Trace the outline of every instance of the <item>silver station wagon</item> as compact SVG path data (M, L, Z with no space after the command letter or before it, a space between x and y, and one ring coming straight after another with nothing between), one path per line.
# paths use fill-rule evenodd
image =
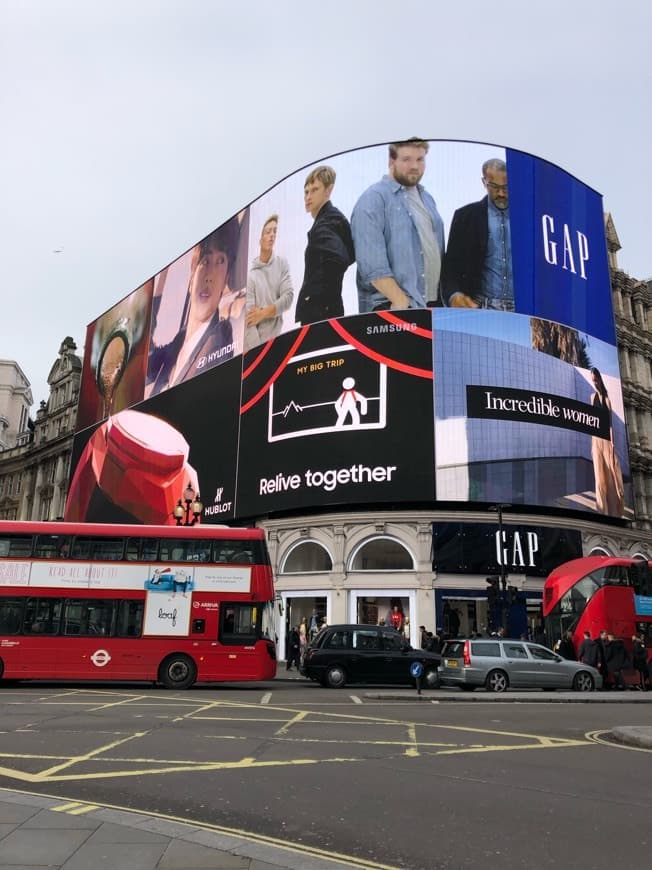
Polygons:
M602 677L596 669L581 663L564 659L549 649L535 643L493 637L478 639L459 639L447 641L441 654L440 677L441 684L445 686L458 686L467 692L483 686L489 692L503 692L510 688L571 689L577 691L591 691L602 686Z

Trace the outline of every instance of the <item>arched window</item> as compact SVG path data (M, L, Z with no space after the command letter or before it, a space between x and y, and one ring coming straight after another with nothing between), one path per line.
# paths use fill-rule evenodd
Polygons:
M350 557L349 570L354 571L387 571L414 570L415 566L413 557L403 544L394 539L386 537L379 537L366 541L357 548Z
M640 552L637 552L633 554L631 558L636 559L638 559L646 561L650 561L650 557Z
M314 541L302 541L294 546L287 554L281 567L281 573L293 573L326 572L331 571L333 567L332 557L322 544Z
M604 547L596 546L591 549L591 551L589 555L594 556L611 556L614 554L609 553Z

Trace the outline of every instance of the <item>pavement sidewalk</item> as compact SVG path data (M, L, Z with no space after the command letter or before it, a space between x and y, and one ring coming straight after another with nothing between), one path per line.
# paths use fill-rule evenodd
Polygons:
M149 814L125 811L91 804L0 789L0 869L10 870L114 870L127 867L131 870L261 870L329 870L368 866L362 862L298 845L283 845L279 839L276 843L242 832L230 833Z

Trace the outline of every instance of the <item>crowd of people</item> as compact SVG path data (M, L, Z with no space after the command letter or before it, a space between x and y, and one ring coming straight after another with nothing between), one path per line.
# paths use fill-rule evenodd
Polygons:
M634 634L631 639L632 645L631 657L622 639L603 628L596 639L592 639L590 631L585 631L583 639L575 655L571 632L567 632L555 650L565 658L579 661L599 670L603 679L603 690L615 689L624 690L627 686L624 673L628 671L634 670L638 680L633 687L645 692L652 679L652 668L647 659L647 650L643 634Z

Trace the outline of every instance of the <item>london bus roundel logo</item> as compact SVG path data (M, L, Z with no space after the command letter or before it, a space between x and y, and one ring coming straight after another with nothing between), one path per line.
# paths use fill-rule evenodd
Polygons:
M94 665L98 667L103 667L111 661L111 657L108 651L102 649L98 649L92 654L90 658Z

